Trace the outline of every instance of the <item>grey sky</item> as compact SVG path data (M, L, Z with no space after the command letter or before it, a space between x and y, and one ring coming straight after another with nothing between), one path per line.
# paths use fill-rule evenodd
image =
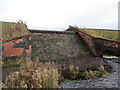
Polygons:
M22 20L25 21L29 28L43 28L41 27L48 28L62 28L67 29L69 25L77 25L78 27L95 28L101 28L114 29L118 29L118 1L120 0L0 0L1 21L7 21L14 22L18 20Z

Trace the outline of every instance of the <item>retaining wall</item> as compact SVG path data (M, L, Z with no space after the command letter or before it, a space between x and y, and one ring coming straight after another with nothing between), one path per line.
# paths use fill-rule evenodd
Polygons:
M120 56L120 42L109 40L98 38L96 38L82 32L78 32L80 36L80 38L81 36L83 40L89 48L90 50L94 55L95 56L100 56L100 57L104 55L102 54L109 54L113 55Z
M61 60L73 58L77 58L86 57L90 56L90 54L89 50L85 44L84 43L82 39L78 34L78 33L70 31L68 32L62 31L64 32L55 31L57 32L53 31L29 31L31 32L32 40L31 44L32 46L32 60L42 61L55 60Z

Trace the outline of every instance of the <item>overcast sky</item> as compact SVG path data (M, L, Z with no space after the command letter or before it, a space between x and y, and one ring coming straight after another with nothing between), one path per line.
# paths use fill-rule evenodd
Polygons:
M28 26L28 28L50 28L63 29L67 29L69 25L75 25L79 27L94 28L99 28L114 29L118 29L118 1L120 0L0 0L0 12L1 10L0 17L1 21L6 21L15 22L19 20L23 20Z

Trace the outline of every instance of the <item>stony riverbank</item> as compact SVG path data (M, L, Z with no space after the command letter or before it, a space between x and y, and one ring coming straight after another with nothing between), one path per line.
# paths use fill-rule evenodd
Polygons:
M112 59L109 60L108 58L107 60L105 59L104 58L105 62L109 63L112 67L112 72L106 75L101 78L96 78L87 80L73 81L65 82L61 85L59 85L59 88L118 88L118 65L120 65L120 63L116 63L118 62L114 61L115 59L112 60Z

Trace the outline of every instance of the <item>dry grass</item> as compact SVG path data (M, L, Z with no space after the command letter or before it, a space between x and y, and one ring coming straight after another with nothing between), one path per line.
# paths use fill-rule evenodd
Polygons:
M110 40L116 41L120 42L120 36L119 38L120 31L116 31L104 30L99 30L95 29L97 30L93 29L84 29L80 28L80 32L81 31L92 36L96 38L100 38Z
M58 86L58 73L57 69L53 63L45 62L44 64L39 62L35 62L31 61L32 62L28 62L23 66L22 66L18 72L11 73L6 79L5 84L8 88L57 88Z
M7 88L4 83L0 82L0 90L2 90L2 88Z
M79 28L76 26L69 26L68 31L78 31L76 32L80 31L85 33L96 38L100 38L104 39L109 40L120 42L120 35L119 37L120 33L120 30L113 30L99 29L93 29L83 28Z
M26 25L25 24L20 22L16 23L4 22L0 22L1 25L2 23L2 41L3 43L11 40L17 38L24 36L29 34L29 32Z
M94 71L90 70L87 71L87 69L84 73L85 78L88 79L92 78L96 76L96 73Z

